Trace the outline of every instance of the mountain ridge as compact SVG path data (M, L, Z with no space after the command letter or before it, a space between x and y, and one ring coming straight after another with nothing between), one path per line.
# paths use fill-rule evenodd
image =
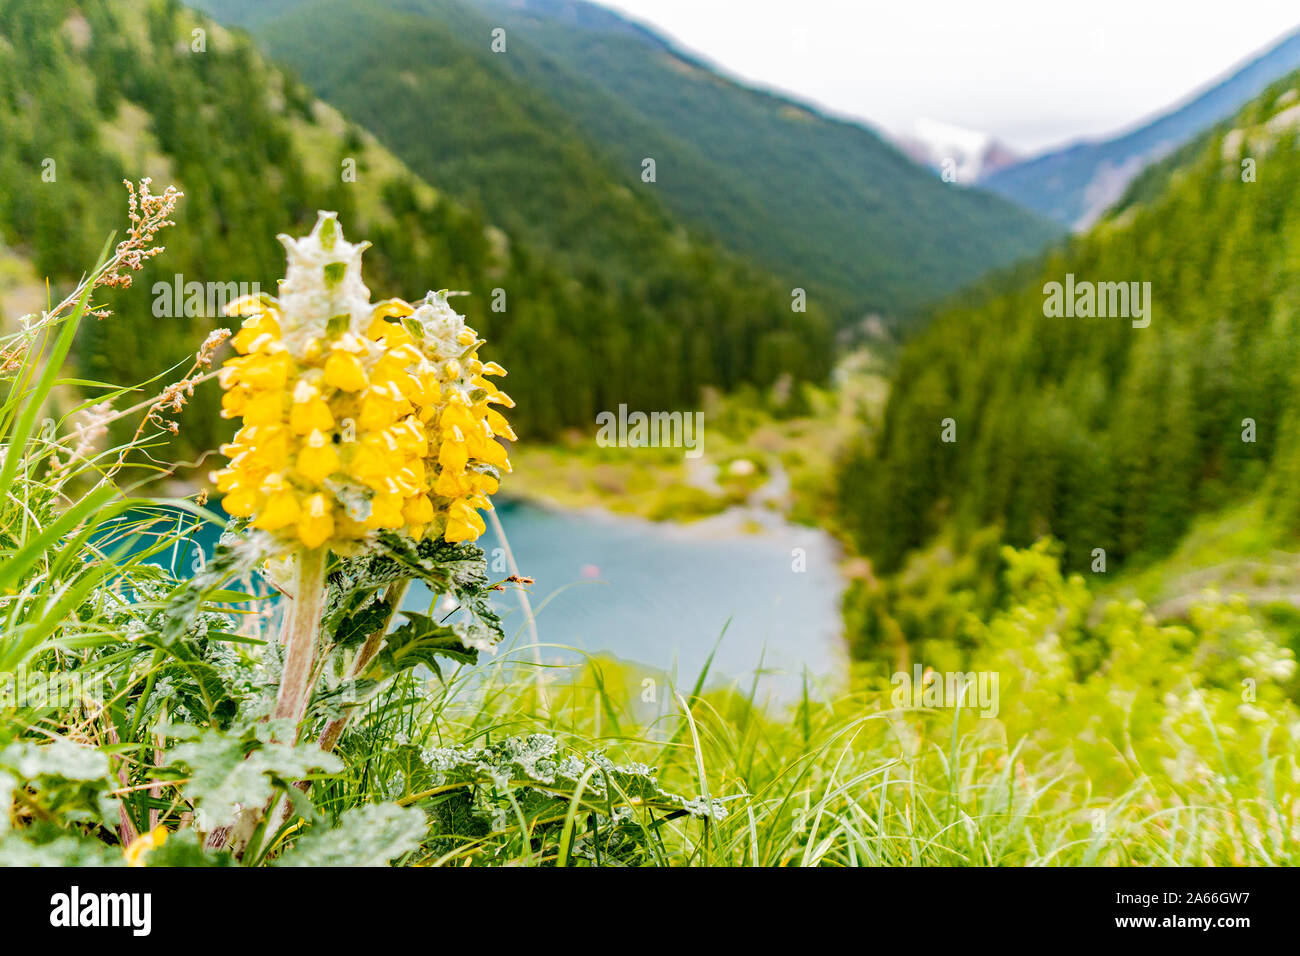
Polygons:
M981 186L1077 230L1091 225L1117 199L1142 170L1232 115L1279 78L1300 67L1300 27L1176 103L1109 136L1075 141L1030 157L981 179Z
M639 175L645 158L656 160L654 193L674 218L824 302L845 320L875 311L899 317L995 268L1036 252L1059 235L1057 228L989 193L951 188L917 165L875 131L774 93L741 85L649 29L587 4L460 2L449 0L387 0L358 9L324 0L286 0L256 9L243 0L201 0L201 5L231 23L248 26L272 54L286 61L323 94L373 127L389 124L389 148L414 137L389 116L377 116L359 86L388 81L372 71L352 89L324 66L323 50L361 68L355 45L346 50L339 17L352 24L351 33L372 36L365 19L382 18L405 54L395 58L448 93L440 98L432 88L419 94L429 121L447 125L456 136L456 110L473 106L435 69L453 63L477 95L488 89L512 90L501 111L520 101L578 131L570 145L585 150L606 179L622 188L645 191ZM510 182L492 182L467 167L466 150L485 168L498 161L485 129L478 138L459 137L459 153L443 147L437 159L463 185L483 195L489 215L500 221L521 203ZM488 53L489 33L496 25L506 28L507 50L494 58ZM480 122L502 140L518 131L480 110ZM569 171L556 167L537 187L545 191ZM611 224L593 220L588 231L597 236ZM404 158L419 168L413 145Z

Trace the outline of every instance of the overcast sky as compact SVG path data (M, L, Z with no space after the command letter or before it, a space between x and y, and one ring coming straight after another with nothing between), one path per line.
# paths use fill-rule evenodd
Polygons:
M1017 149L1030 152L1072 139L1109 133L1161 110L1300 26L1300 2L1293 0L833 0L597 0L658 28L687 48L753 84L770 87L897 132L910 132L915 120L924 118L991 132Z

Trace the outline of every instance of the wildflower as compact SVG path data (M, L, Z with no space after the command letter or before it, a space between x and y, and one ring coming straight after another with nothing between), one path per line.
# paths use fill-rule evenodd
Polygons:
M95 285L118 288L128 288L132 283L131 273L140 271L147 262L163 252L163 248L154 244L155 237L160 230L175 224L169 217L184 194L169 185L162 195L154 195L150 188L152 180L146 177L137 185L127 180L123 181L128 191L128 213L131 224L126 238L116 246L114 256L104 271L95 281ZM90 310L92 314L104 319L108 313L102 310Z
M494 362L484 363L476 355L483 341L448 304L446 291L431 294L399 324L385 319L384 328L376 327L370 331L401 341L411 340L411 345L421 353L434 373L421 383L433 401L418 402L423 437L427 437L428 451L423 460L437 506L447 514L444 535L447 541L476 540L486 528L478 511L492 508L487 496L498 491L500 472L511 470L505 448L496 440L497 436L515 440L515 434L494 404L513 407L513 401L484 376L503 377L507 372Z
M245 320L230 341L238 354L221 368L222 416L241 419L241 426L224 450L230 465L212 475L226 510L273 536L286 552L301 547L354 551L378 530L393 530L417 539L431 533L451 541L474 540L486 529L479 511L491 507L488 496L498 491L500 473L510 468L506 450L497 439L517 437L496 406L513 407L513 401L487 378L506 374L500 366L476 357L483 341L448 304L446 293L431 293L417 306L396 298L373 304L361 277L361 257L367 245L346 242L332 213L322 213L310 235L301 239L281 238L288 252L288 268L277 297L261 294L236 300L226 311Z

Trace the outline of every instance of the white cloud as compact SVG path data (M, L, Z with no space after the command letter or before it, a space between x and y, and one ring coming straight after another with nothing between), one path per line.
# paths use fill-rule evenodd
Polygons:
M682 45L752 83L783 90L837 112L906 132L921 117L988 131L1019 149L1039 149L1072 138L1105 134L1163 109L1300 26L1300 6L1291 0L1081 0L639 0L599 0L669 34Z

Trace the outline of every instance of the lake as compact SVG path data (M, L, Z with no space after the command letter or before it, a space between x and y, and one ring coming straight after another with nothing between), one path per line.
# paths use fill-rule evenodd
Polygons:
M835 542L821 531L785 523L774 516L743 514L764 524L761 533L743 532L739 512L684 525L658 523L595 512L556 511L525 503L497 500L498 514L521 574L535 580L530 592L540 642L621 658L675 674L689 688L723 633L711 670L714 677L747 678L762 662L767 688L786 700L798 693L804 668L820 678L844 671L839 607L842 585ZM506 591L496 602L506 617L508 640L530 643L515 593ZM506 575L492 524L480 543L495 566L492 578ZM428 591L411 595L412 606L428 606ZM544 660L567 656L562 650L544 648Z

